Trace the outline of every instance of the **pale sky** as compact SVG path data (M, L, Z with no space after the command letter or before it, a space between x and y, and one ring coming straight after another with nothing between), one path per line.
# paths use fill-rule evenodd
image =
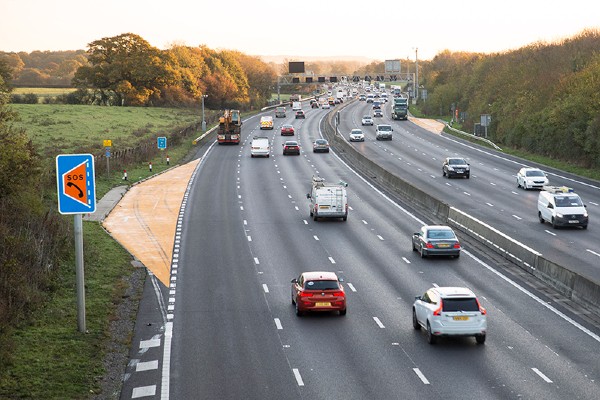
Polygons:
M69 50L87 49L89 42L129 32L139 35L157 48L166 49L172 42L192 46L205 45L212 49L232 49L251 55L286 55L302 62L302 56L360 56L381 61L388 59L414 57L417 47L419 59L430 59L444 49L488 53L513 49L538 41L551 42L577 34L586 28L600 29L600 1L596 0L380 0L376 1L342 0L233 0L226 1L202 0L0 0L0 51Z

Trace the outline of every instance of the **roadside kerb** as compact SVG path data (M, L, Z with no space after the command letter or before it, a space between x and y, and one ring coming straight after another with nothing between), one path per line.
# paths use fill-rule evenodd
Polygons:
M331 143L334 151L354 168L383 185L389 190L403 197L413 205L438 219L439 223L445 223L454 227L480 242L490 249L512 262L527 272L535 276L559 291L573 301L596 312L600 309L600 283L594 281L578 274L565 267L546 259L538 252L517 241L500 231L454 207L452 207L428 194L372 161L366 158L345 140L333 124L333 120L337 112L341 111L349 104L345 104L338 109L329 113L323 121L321 128L322 132Z

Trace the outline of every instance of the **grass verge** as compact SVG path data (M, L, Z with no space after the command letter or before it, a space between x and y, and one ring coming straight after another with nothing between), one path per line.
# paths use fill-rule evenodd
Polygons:
M86 297L86 326L89 333L83 334L77 330L77 313L74 257L63 263L53 291L44 307L34 312L29 325L16 328L14 336L14 362L9 369L9 373L0 380L0 399L80 399L91 396L100 390L99 382L104 372L103 366L104 344L108 339L109 322L116 317L115 309L127 289L127 278L133 271L130 255L107 234L98 223L85 222L83 230Z

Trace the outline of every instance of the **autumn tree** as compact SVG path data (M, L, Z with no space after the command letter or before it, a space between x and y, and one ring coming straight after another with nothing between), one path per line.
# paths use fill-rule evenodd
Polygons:
M153 97L160 97L161 89L175 83L174 59L170 52L163 52L153 47L145 40L139 36L131 33L126 33L118 36L105 38L90 43L87 53L89 65L79 68L75 75L74 82L76 87L93 89L99 91L104 102L110 102L110 98L115 97L118 105L149 105Z

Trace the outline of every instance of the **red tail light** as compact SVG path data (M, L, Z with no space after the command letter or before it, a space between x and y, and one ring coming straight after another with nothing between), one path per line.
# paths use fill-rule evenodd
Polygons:
M313 295L313 293L307 292L301 292L299 293L300 297L312 297Z
M426 248L430 249L434 248L434 247L431 242L427 242L426 244Z
M476 298L477 304L482 315L486 315L487 313L486 309L480 305L478 298L477 300Z
M334 291L333 296L341 297L344 297L345 296L344 292L338 291L340 292L335 292Z
M455 243L453 247L456 249L460 249L461 247L459 243Z
M433 313L433 315L436 316L440 316L442 311L443 303L441 299L440 300L439 306Z

